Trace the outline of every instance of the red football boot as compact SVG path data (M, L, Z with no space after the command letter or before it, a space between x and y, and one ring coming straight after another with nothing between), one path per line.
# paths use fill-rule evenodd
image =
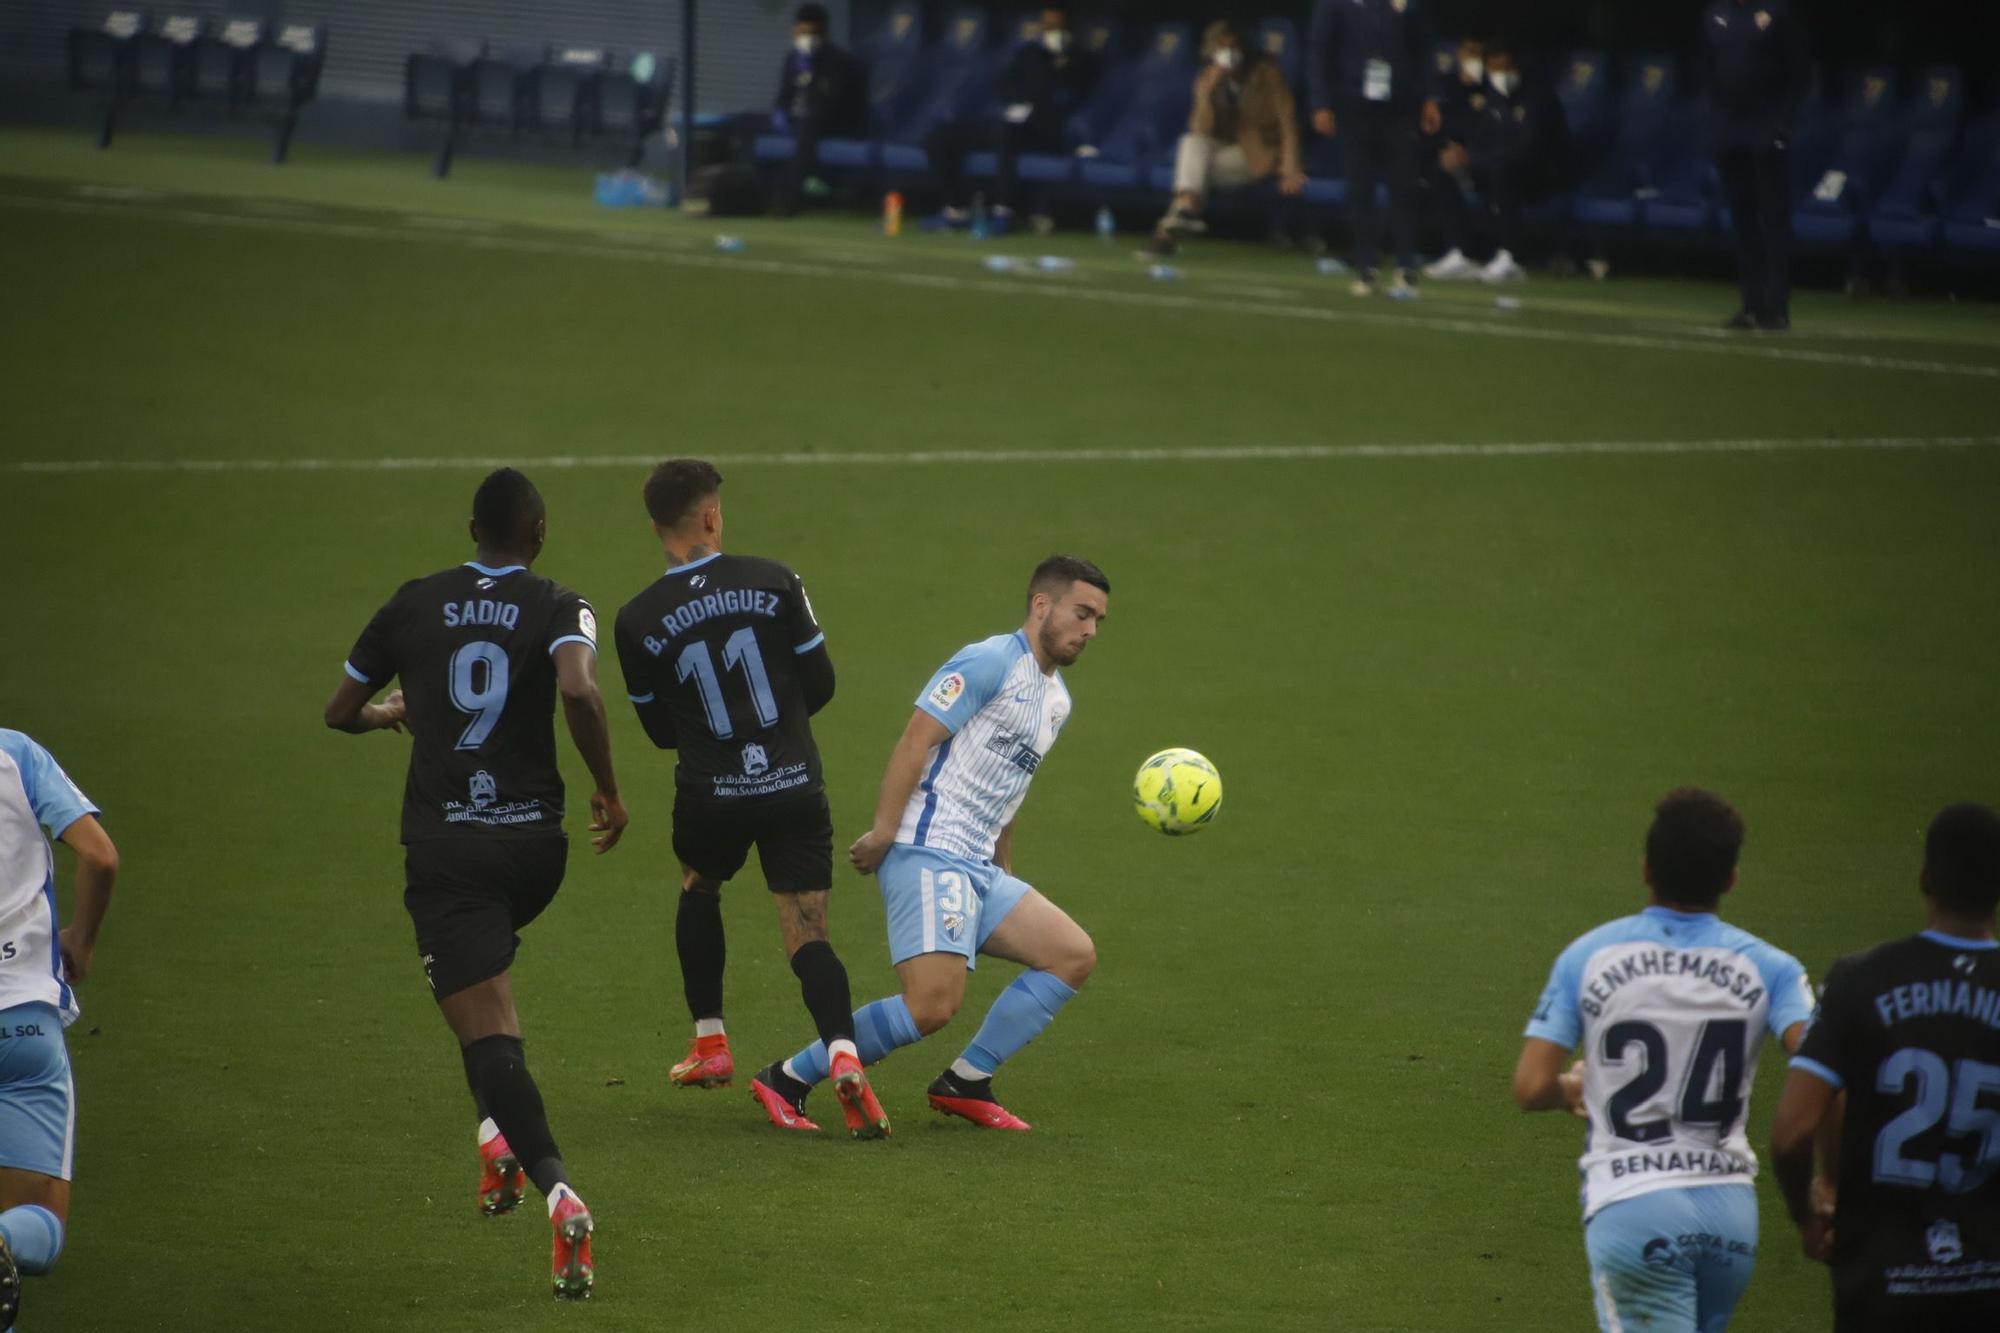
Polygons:
M872 1090L857 1058L843 1050L832 1058L830 1076L851 1136L857 1139L877 1139L886 1137L891 1133L889 1120Z
M594 1220L581 1199L565 1186L550 1216L553 1233L552 1263L553 1293L557 1299L574 1300L587 1299L592 1293L594 1282L591 1248Z
M512 1153L504 1137L497 1135L479 1146L482 1167L479 1188L479 1210L483 1216L493 1217L514 1211L524 1195L524 1175L521 1165Z
M781 1065L774 1063L759 1071L752 1079L751 1090L753 1098L762 1106L774 1125L789 1130L818 1130L819 1126L805 1115L804 1104L810 1087L784 1074Z
M933 1108L943 1113L958 1116L984 1127L1004 1130L1025 1131L1031 1128L1029 1124L1009 1112L992 1097L990 1078L976 1082L964 1081L948 1070L936 1078L928 1088L928 1099Z
M728 1086L733 1080L733 1061L725 1033L695 1038L687 1056L669 1071L670 1082L677 1086L710 1088Z

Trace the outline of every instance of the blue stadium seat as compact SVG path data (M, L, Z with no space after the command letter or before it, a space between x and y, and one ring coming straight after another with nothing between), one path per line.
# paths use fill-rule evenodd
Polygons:
M1298 99L1303 100L1303 51L1296 27L1288 18L1266 18L1258 23L1248 39L1253 50L1275 63Z
M1102 158L1084 162L1081 175L1086 183L1103 187L1137 187L1143 178L1140 165L1171 151L1184 131L1192 98L1191 85L1197 67L1192 32L1188 23L1170 22L1157 25L1131 71L1129 93L1115 120L1098 140Z
M1662 177L1671 177L1690 148L1679 99L1675 64L1671 56L1655 54L1632 59L1627 63L1615 134L1600 163L1578 188L1573 214L1578 222L1595 227L1635 227L1642 221L1642 201L1657 194Z
M1571 145L1571 178L1585 180L1596 172L1614 136L1616 124L1608 55L1601 50L1579 50L1571 52L1561 65L1556 86L1557 96L1563 107Z
M1794 228L1802 242L1826 246L1851 246L1862 234L1862 216L1893 163L1901 132L1902 110L1897 94L1898 75L1893 66L1867 66L1848 75L1838 114L1838 127L1831 155L1810 182L1794 208Z
M1905 117L1903 141L1895 163L1874 198L1868 221L1869 239L1886 251L1925 249L1936 243L1942 232L1939 208L1943 178L1956 144L1964 102L1963 72L1953 66L1934 66L1920 73Z
M1949 249L1964 252L2000 253L2000 108L1994 109L1969 125L1956 165L1948 174L1943 215L1943 241Z

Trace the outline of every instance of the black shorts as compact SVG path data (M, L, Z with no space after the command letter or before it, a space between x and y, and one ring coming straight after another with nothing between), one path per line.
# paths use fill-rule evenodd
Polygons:
M797 893L830 889L832 881L832 829L829 806L824 791L810 794L735 804L676 798L673 821L673 847L680 861L704 877L719 882L730 880L742 869L754 843L768 887L773 893Z
M405 905L414 925L417 947L435 999L439 1000L507 971L520 944L517 931L538 917L552 901L564 878L568 846L566 836L513 839L471 838L433 839L407 844Z

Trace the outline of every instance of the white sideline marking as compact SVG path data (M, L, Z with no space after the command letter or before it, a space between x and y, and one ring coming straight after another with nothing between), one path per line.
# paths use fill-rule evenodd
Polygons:
M975 464L1211 462L1445 458L1504 458L1569 456L1747 455L1798 452L1854 452L1992 448L2000 445L2000 435L1980 436L1731 439L1727 440L1572 441L1113 448L716 453L714 460L731 465L795 467L937 466ZM440 471L514 466L549 470L643 468L659 461L656 454L563 455L529 458L489 456L465 457L30 460L0 463L0 474L165 473L291 473Z
M1420 310L1394 313L1140 291L1107 290L1074 283L1060 285L968 278L896 270L866 273L866 280L907 287L1053 297L1156 309L1184 309L1385 328L1403 331L1429 331L1575 345L1714 355L1856 369L1929 374L2000 381L2000 365L1890 357L1780 345L1760 334L1721 340L1692 327L1684 337L1538 327L1517 322L1431 316ZM585 256L703 268L730 268L772 275L856 280L857 271L831 265L730 255L644 251L604 244L365 223L241 216L174 207L102 204L42 197L0 197L0 205L20 208L153 218L199 225L293 231L368 239L415 240L532 254Z

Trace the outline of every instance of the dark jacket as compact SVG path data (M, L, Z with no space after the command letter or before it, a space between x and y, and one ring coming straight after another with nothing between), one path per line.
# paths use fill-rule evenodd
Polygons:
M1000 82L999 101L1003 107L1028 103L1032 107L1027 124L1035 132L1047 135L1059 135L1093 89L1099 72L1096 57L1073 40L1060 58L1038 40L1020 45L1010 58Z
M1364 102L1365 73L1369 60L1387 61L1391 72L1389 103L1407 107L1437 94L1429 0L1317 0L1309 25L1305 68L1312 109L1335 109Z
M1717 148L1769 147L1789 140L1798 112L1810 86L1811 74L1805 31L1784 0L1717 0L1706 12L1702 21L1701 71L1709 102L1711 135Z
M1478 90L1473 137L1466 145L1473 169L1506 173L1524 197L1533 198L1559 185L1567 174L1568 140L1566 118L1560 101L1542 81L1525 77L1512 96L1501 94L1489 83Z
M1438 97L1441 113L1441 124L1435 148L1452 142L1464 146L1471 144L1478 122L1478 110L1483 107L1488 87L1486 83L1466 84L1455 70L1442 79Z
M827 41L809 58L794 50L787 53L781 67L773 108L795 122L813 122L822 133L835 135L859 129L866 118L867 100L865 72L856 60L842 48Z

